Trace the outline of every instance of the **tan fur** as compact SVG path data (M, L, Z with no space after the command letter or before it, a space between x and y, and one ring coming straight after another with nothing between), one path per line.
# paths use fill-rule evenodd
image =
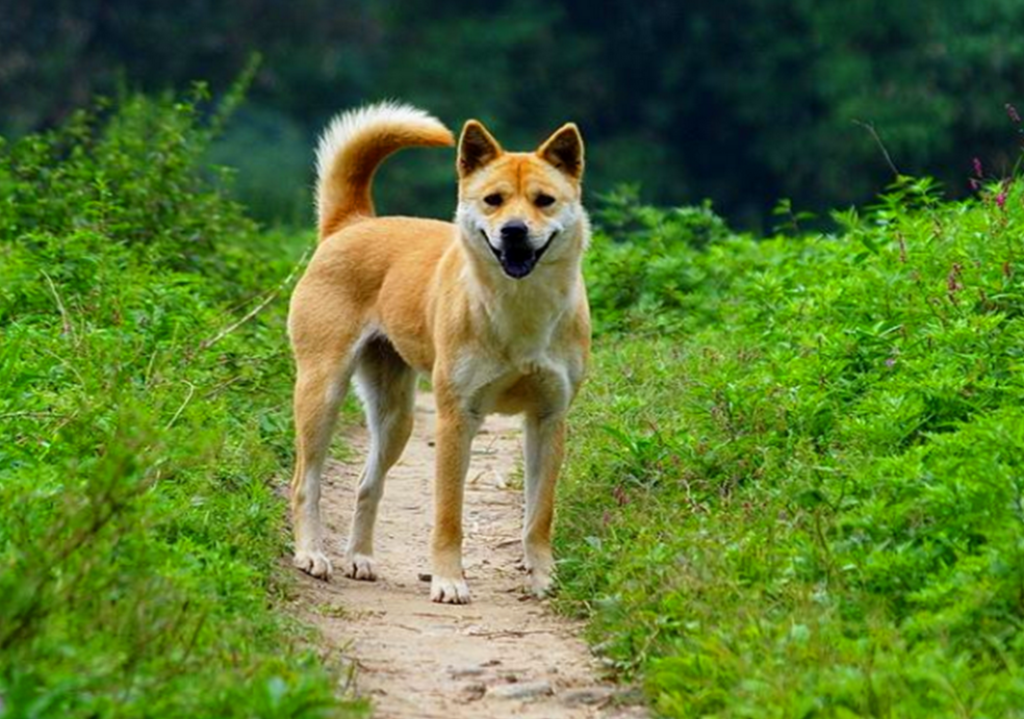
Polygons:
M369 186L378 162L401 146L452 144L453 138L439 122L409 107L375 106L340 117L325 134L319 153L318 207L321 244L292 296L289 330L297 365L295 406L297 456L292 492L297 567L326 579L332 570L325 555L318 506L320 477L337 408L353 376L365 405L372 439L346 555L345 574L360 579L374 579L371 536L385 473L399 457L411 431L415 373L430 374L437 401L437 455L431 596L434 601L461 603L469 600L461 559L463 490L472 439L487 413L524 413L527 505L523 541L533 591L543 595L550 587L553 562L550 545L554 490L564 451L566 412L581 383L589 353L590 323L580 261L589 238L589 224L581 203L583 145L575 125L566 125L532 153L506 153L480 123L468 121L459 142L459 204L455 223L404 217L373 218ZM526 237L517 248L504 238L510 224L526 224ZM523 255L539 259L525 277L514 279Z

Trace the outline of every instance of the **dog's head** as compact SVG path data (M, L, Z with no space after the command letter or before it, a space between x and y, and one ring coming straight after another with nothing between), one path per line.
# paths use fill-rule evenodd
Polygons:
M554 265L579 258L587 242L588 223L581 202L581 184L584 166L584 151L582 138L575 124L567 124L555 132L533 152L518 153L506 152L480 122L471 119L464 126L458 145L459 202L456 218L465 246L479 261L513 279L523 279L544 264Z

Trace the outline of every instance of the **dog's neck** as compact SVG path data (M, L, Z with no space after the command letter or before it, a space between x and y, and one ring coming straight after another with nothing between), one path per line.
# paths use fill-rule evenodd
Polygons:
M578 294L582 290L581 253L553 262L543 262L527 277L518 280L506 276L498 265L464 250L466 281L472 283L477 291L470 294L471 316L479 331L491 334L513 354L541 352L547 347L554 332L565 315L576 307Z

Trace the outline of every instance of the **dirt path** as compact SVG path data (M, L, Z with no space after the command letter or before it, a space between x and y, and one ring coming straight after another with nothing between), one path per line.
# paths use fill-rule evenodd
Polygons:
M475 442L467 488L465 526L465 566L474 602L463 606L433 604L429 600L429 583L418 578L428 570L427 550L431 519L431 480L434 465L432 396L423 393L417 397L416 429L402 459L389 474L376 534L376 564L380 577L375 583L350 580L340 575L342 545L347 535L356 481L365 451L366 435L361 429L348 433L353 456L349 463L332 462L325 475L322 504L335 576L329 585L302 574L297 606L302 618L318 627L327 643L343 652L356 666L356 693L372 698L377 719L409 719L489 717L523 717L541 719L621 718L646 716L640 708L621 705L621 690L597 680L597 666L578 634L578 626L549 612L543 603L524 597L519 538L521 523L520 461L518 419L492 416Z

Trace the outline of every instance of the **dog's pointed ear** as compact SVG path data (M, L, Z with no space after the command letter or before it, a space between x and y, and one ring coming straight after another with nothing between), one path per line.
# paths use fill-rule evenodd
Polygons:
M470 120L465 123L459 140L457 168L460 177L466 177L499 157L504 152L495 138L489 133L482 123L476 120Z
M584 146L582 137L576 123L567 123L549 137L537 150L536 154L572 178L578 180L582 178L584 167Z

